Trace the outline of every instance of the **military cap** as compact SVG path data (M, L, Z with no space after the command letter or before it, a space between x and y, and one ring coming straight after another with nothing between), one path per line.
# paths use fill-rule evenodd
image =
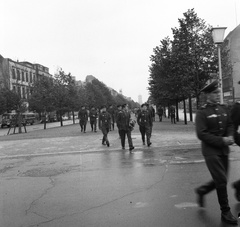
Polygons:
M144 102L141 106L141 107L146 106L148 105L145 103Z
M216 90L217 88L218 90L218 81L216 80L211 83L207 85L202 89L201 90L200 92L209 93L210 93Z
M125 108L127 104L123 104L122 107L123 108Z
M118 106L117 104L117 108L120 107L121 107L123 106L119 104Z

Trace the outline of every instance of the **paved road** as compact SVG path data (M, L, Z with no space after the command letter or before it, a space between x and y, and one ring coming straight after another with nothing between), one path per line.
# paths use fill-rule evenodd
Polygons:
M67 227L96 227L118 226L123 227L127 226L148 227L177 227L228 226L220 222L220 213L216 198L216 193L212 193L208 197L206 209L199 209L196 204L193 189L210 178L209 174L201 156L200 144L195 135L194 126L191 122L186 126L182 122L172 125L167 118L162 122L155 122L152 137L153 146L149 148L142 145L138 129L133 130L133 139L135 147L134 153L130 154L128 150L121 150L119 137L117 131L111 131L109 135L111 144L109 148L101 145L101 132L94 133L89 131L89 124L87 133L81 133L78 124L33 131L26 133L4 136L0 136L0 186L0 205L0 226L13 227ZM238 147L232 145L230 181L239 178L240 166L240 153ZM235 201L232 189L229 186L229 198L233 213L237 215L240 210L240 204Z

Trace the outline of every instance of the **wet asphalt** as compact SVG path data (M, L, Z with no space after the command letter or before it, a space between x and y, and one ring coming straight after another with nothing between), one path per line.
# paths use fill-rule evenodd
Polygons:
M221 222L219 208L215 191L206 197L206 208L199 208L196 203L196 197L194 193L194 188L209 180L210 176L206 167L201 153L200 144L195 134L194 124L190 121L186 126L182 121L172 125L167 117L161 122L155 121L152 134L152 147L143 146L137 125L132 133L133 142L135 147L134 152L130 153L128 149L122 150L120 144L119 136L116 129L109 133L110 147L102 146L101 141L102 136L101 132L91 132L88 121L87 133L81 133L78 123L73 125L71 121L63 122L65 127L59 127L59 122L48 124L46 130L41 129L42 125L27 126L27 133L6 135L7 129L0 129L0 196L0 226L9 227L28 227L32 226L57 227L86 227L90 226L97 227L117 226L122 227L128 226L147 227L174 227L231 226ZM240 149L236 146L232 146L229 180L231 182L240 178ZM228 190L230 204L233 214L237 216L240 211L240 204L234 199L234 192L229 183Z

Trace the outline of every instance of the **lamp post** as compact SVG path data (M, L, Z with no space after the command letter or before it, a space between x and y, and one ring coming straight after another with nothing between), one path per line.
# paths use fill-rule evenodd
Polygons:
M220 44L222 44L224 39L224 34L227 27L216 27L212 28L212 35L214 43L217 45L218 49L218 56L219 72L219 78L221 87L220 88L220 103L223 104L223 85L222 76L221 59L221 51Z

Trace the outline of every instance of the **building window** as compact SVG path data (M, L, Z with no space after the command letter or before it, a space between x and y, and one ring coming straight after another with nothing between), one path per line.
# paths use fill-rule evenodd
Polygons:
M26 98L25 89L23 86L22 91L22 95L23 93L22 97L25 99Z
M25 81L24 72L23 70L22 73L22 81Z
M17 70L17 80L20 80L20 72L21 71Z
M26 72L26 82L28 82L28 72Z
M16 79L16 75L15 70L16 69L12 68L12 79Z
M21 87L17 87L17 92L21 98Z
M30 72L30 83L32 83L32 72Z

